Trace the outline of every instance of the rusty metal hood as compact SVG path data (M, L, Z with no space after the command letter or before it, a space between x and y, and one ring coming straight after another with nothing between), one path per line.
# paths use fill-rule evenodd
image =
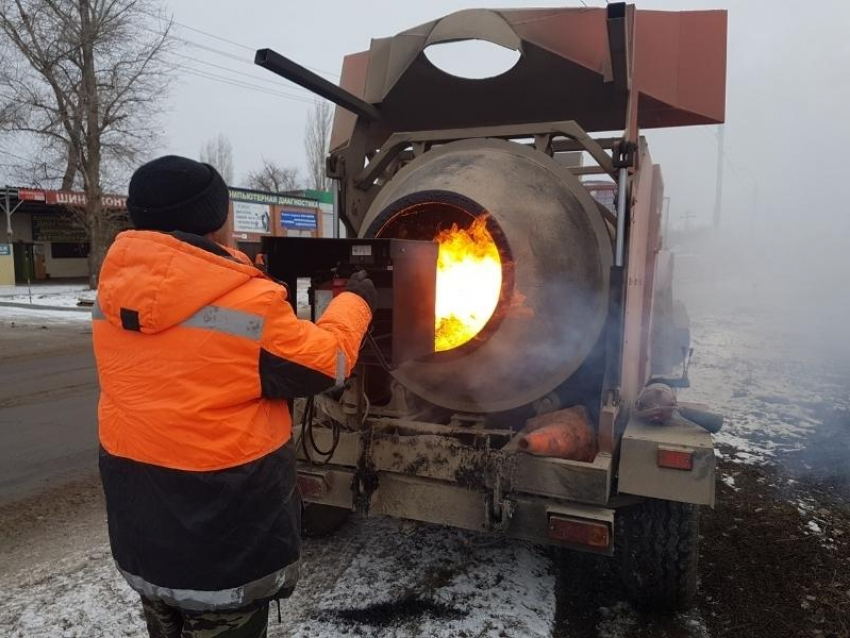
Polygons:
M647 128L722 123L725 115L726 41L727 12L723 11L644 11L620 4L622 39L613 36L611 8L562 8L497 10L473 9L454 13L387 38L373 39L369 50L345 57L340 86L380 108L382 128L387 132L569 120L575 120L587 131L623 130L631 91L637 94L638 127ZM521 52L517 65L499 76L477 80L455 77L434 66L423 53L431 44L470 39L484 40ZM351 136L357 116L337 108L331 145L333 149L343 146Z

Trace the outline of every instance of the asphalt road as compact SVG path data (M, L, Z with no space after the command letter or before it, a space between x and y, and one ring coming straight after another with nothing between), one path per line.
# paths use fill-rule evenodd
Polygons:
M97 426L96 413L98 390L94 360L91 350L90 331L85 323L63 325L39 326L3 326L0 342L0 503L12 501L95 471L97 459Z

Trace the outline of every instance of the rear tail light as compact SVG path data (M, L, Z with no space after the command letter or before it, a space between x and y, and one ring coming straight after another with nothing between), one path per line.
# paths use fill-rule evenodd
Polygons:
M609 547L611 540L611 531L608 523L550 514L548 528L549 537L554 540L575 545L581 545L598 549L604 549Z
M693 470L693 451L674 448L659 447L657 453L657 465L660 467L686 471Z
M297 479L297 483L301 494L306 500L322 498L326 493L328 485L325 475L320 473L302 472L298 472Z

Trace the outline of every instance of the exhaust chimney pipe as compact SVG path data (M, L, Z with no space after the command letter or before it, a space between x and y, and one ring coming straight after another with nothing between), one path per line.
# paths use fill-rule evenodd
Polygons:
M363 100L271 49L261 49L256 52L255 59L255 64L285 78L355 114L370 121L376 121L381 119L381 113L375 106Z

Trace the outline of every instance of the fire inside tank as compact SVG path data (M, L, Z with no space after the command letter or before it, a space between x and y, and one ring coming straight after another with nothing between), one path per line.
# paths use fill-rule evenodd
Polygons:
M462 228L454 223L451 228L440 231L434 240L440 243L437 270L435 319L435 351L440 352L454 349L468 342L481 332L493 314L499 301L502 282L502 269L500 255L496 244L486 227L487 216L478 216L469 228Z

